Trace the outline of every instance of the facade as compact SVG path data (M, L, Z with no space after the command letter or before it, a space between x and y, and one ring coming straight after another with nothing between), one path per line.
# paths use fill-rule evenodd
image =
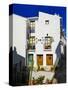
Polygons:
M28 65L28 67L32 67L30 66L33 65L33 68L37 69L39 65L40 68L44 68L48 70L49 69L55 65L57 61L60 56L60 53L58 49L59 48L60 36L60 21L61 17L59 17L59 16L55 14L56 15L46 14L48 13L39 12L39 17L34 17L26 18L19 16L18 16L14 14L10 16L10 20L13 16L13 47L16 47L17 49L17 53L23 57L25 58L25 65ZM12 45L11 43L10 41L10 45ZM57 53L58 51L59 55Z
M10 42L10 47L12 46L14 50L14 47L16 47L16 51L18 55L18 56L22 56L21 61L25 62L25 66L29 67L32 72L32 78L29 79L36 78L38 78L40 76L42 76L40 75L47 77L44 79L44 83L47 79L51 80L53 78L54 74L54 70L51 69L53 69L57 66L58 62L59 59L61 55L60 56L61 51L60 40L61 33L60 32L60 25L61 27L60 21L61 17L60 16L55 14L56 15L46 14L48 13L39 12L39 16L37 17L32 17L26 18L13 14L14 15L10 15L10 19L14 18L13 19L13 20L10 24L13 22L13 31L11 30L13 33L13 42L14 43ZM16 59L15 65L17 63L18 63ZM38 70L38 72L34 72L36 71ZM11 34L11 32L9 33ZM9 36L11 37L11 35ZM11 39L10 41L12 41Z
M9 42L9 84L14 86L25 85L35 85L59 83L65 83L66 81L66 7L52 6L36 5L18 4L13 4L9 5Z
M27 23L27 63L29 66L30 68L32 64L33 66L33 68L38 69L38 67L40 68L44 68L45 70L49 71L51 70L51 66L52 68L56 63L58 60L60 55L58 56L57 57L57 52L55 52L59 49L57 49L59 45L60 39L60 19L62 18L57 15L51 15L46 13L40 12L39 13L39 17L36 17L28 18Z

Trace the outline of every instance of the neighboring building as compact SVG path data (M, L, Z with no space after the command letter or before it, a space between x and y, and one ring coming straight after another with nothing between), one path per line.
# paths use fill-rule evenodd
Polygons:
M22 57L22 61L23 59L25 62L25 65L26 63L25 58L26 60L26 19L23 17L19 16L15 14L11 15L10 14L9 21L10 21L9 24L10 29L9 36L9 47L13 47L12 49L13 49L14 52L14 48L15 46L16 50L16 51L18 55ZM16 61L18 64L19 60L18 59L18 63L15 59L14 63L15 62L16 64ZM16 58L17 58L17 57L16 56Z
M61 30L61 34L60 41L61 50L61 54L65 54L65 53L64 50L65 52L66 43L66 39L64 33L65 32Z

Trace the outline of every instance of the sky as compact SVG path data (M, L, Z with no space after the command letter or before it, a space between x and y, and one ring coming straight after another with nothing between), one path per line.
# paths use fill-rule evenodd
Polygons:
M9 15L13 14L14 12L14 14L22 16L28 18L26 17L31 17L38 16L38 13L39 11L44 12L49 14L53 14L51 15L55 14L60 15L58 16L62 17L62 27L64 30L66 36L66 7L52 6L48 6L44 5L46 6L39 5L35 5L21 4L13 4L9 6Z

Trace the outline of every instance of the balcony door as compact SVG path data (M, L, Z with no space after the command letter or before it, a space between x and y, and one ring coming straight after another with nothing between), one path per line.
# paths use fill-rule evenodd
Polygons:
M53 54L46 54L46 65L53 65Z
M40 65L38 66L43 65L43 55L37 55L37 65Z
M28 66L31 67L33 66L33 54L28 54Z

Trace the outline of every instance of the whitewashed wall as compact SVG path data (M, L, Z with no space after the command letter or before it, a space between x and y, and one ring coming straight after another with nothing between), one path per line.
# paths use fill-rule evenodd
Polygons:
M59 43L60 39L60 17L56 15L52 15L40 12L39 13L39 18L37 22L36 20L36 27L35 34L36 38L41 39L43 38L41 37L45 37L48 33L48 35L53 37L54 41L52 44L52 48L51 51L44 51L44 47L42 43L41 45L41 43L39 40L36 44L36 54L43 54L43 65L46 66L46 54L53 54L53 65L55 63L56 59L56 52L55 54L56 50L56 49ZM47 25L45 24L45 20L49 20L49 24ZM36 59L35 57L35 61L36 63Z
M30 52L28 52L32 54L33 53L34 55L34 66L37 66L37 54L43 54L43 66L46 66L46 54L53 54L53 65L55 63L56 59L56 50L60 40L60 17L56 15L52 15L40 12L39 13L39 17L35 24L35 34L34 34L37 39L42 39L42 37L45 37L48 33L48 35L53 37L54 41L52 44L52 48L51 51L45 51L44 48L44 42L41 43L40 41L38 42L36 42L36 47L35 52ZM27 46L26 37L26 19L25 18L14 14L13 17L13 48L15 46L17 49L18 54L24 57L26 57L26 44ZM45 20L49 20L49 24L47 25L45 24Z
M17 53L20 55L24 57L26 57L26 19L20 16L13 14L13 48L15 46L17 50Z

